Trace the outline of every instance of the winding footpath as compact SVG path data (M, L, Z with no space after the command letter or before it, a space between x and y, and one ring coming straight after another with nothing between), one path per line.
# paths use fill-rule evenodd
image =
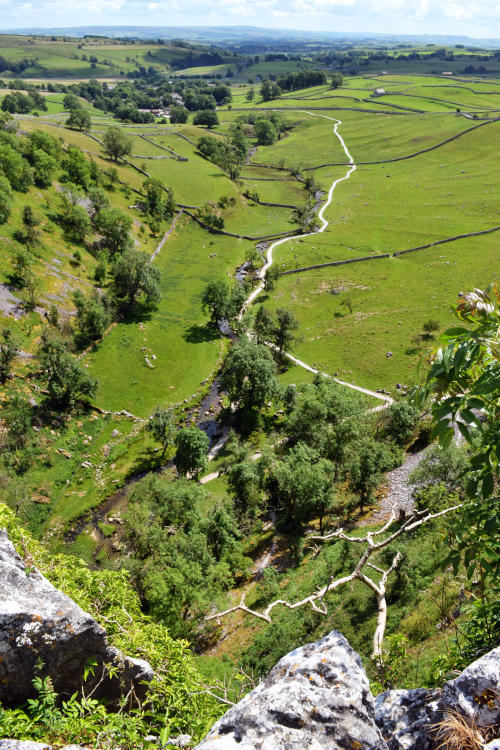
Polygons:
M245 303L241 314L250 306L265 287L265 276L273 263L273 252L275 248L287 242L311 236L324 232L330 223L323 215L332 202L335 189L341 183L349 179L351 174L358 168L343 139L337 128L342 124L341 120L324 115L320 115L306 110L300 110L304 113L314 117L320 117L334 122L333 131L340 143L348 160L348 169L344 176L334 180L329 190L327 199L318 213L318 217L321 222L321 226L318 230L300 235L295 235L277 240L270 245L267 251L265 263L258 273L260 281L256 288L252 291ZM394 400L381 394L341 380L333 376L335 382L384 402L372 411L376 411L383 409L390 405ZM297 365L315 374L320 374L325 377L333 377L328 374L321 372L287 352L284 352L286 356Z
M317 117L323 117L334 122L333 130L335 135L339 140L348 160L348 170L344 176L335 180L330 187L327 199L317 214L322 226L318 230L300 235L296 235L279 239L272 243L267 249L266 262L258 273L259 283L246 300L240 313L240 318L257 297L265 288L265 274L271 267L273 263L273 252L275 248L287 242L315 235L325 231L329 224L323 214L332 202L334 192L338 184L350 178L351 174L356 170L357 166L344 141L338 130L341 121L335 118L304 111L304 113ZM380 405L368 410L373 413L387 408L394 400L390 397L342 380L314 368L288 352L284 352L285 356L297 365L314 374L320 374L324 377L332 378L336 383L382 401ZM209 460L213 460L224 446L228 436L226 433L212 448L209 455ZM216 479L222 474L219 470L206 475L199 480L201 484L206 484ZM250 457L251 460L256 460L262 456L261 452L257 452ZM276 348L273 344L267 343L272 348Z

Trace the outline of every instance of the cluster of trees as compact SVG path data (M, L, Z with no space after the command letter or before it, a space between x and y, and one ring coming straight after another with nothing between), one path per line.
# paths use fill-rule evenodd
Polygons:
M208 109L198 111L194 117L193 122L194 125L202 125L208 128L213 128L219 124L219 120L216 111Z
M4 465L13 473L19 475L24 474L40 453L41 448L34 425L40 424L55 411L59 414L70 412L81 402L88 402L96 393L98 384L71 352L66 341L52 324L43 331L39 348L31 372L31 377L35 378L46 395L40 404L32 401L23 393L14 388L8 389L2 415L5 430L2 436L2 457ZM4 385L8 383L14 362L19 354L19 343L7 328L0 337L0 382ZM51 323L56 323L57 311L51 315Z
M19 91L15 91L6 95L2 101L2 111L13 114L17 113L22 114L28 113L34 110L41 110L46 111L47 109L46 101L42 95L36 91L31 91L30 93L24 94Z
M213 327L217 327L220 322L225 319L232 321L239 313L245 298L245 292L239 284L230 285L225 279L210 281L205 288L202 297L202 308L209 316L210 323Z
M63 186L58 197L59 206L51 217L63 227L67 239L79 245L98 235L91 249L101 257L96 272L96 281L101 284L106 276L106 263L111 260L109 299L94 291L87 298L78 292L74 298L77 310L75 337L78 345L97 339L106 328L110 318L117 314L145 314L157 306L160 296L160 274L157 268L150 265L148 256L134 249L131 236L132 218L111 205L106 189L112 187L113 175L104 172L77 147L72 145L64 153L58 139L42 131L34 131L26 136L18 137L1 128L0 136L0 221L8 221L13 203L13 190L24 191L33 183L42 188L49 187L57 173ZM24 247L15 249L13 254L12 279L15 285L27 290L29 307L35 306L39 280L34 270L35 259L34 250L41 240L41 219L28 203L22 210L22 224L14 236ZM165 191L157 180L145 180L143 187L145 197L144 208L150 227L157 230L162 221L171 217L176 206L171 191ZM104 137L109 134L109 150L119 154L122 132L117 128L110 128ZM74 256L78 263L81 255L77 250Z
M238 178L247 153L247 143L241 123L237 123L233 128L231 137L226 141L210 136L203 136L198 140L197 148L200 154L217 165L228 174L230 178L234 180Z
M26 192L31 185L35 184L39 187L45 188L50 185L55 174L62 153L59 141L48 134L38 131L34 131L26 136L18 137L4 128L0 128L0 223L6 222L9 218L13 203L13 191ZM33 215L29 207L23 214L26 233L16 235L22 240L25 236L26 244L35 245L35 239ZM6 125L10 124L7 119Z
M241 535L230 503L218 501L205 516L199 510L206 503L202 486L186 479L170 482L150 474L138 484L131 495L124 519L128 545L133 556L123 558L123 565L128 568L149 614L166 624L172 636L193 638L199 627L199 622L213 600L232 587L249 566L250 560L244 556Z
M248 562L243 556L242 537L274 511L278 527L288 536L292 550L300 560L305 526L314 518L319 518L321 531L327 516L344 517L364 508L373 498L384 473L402 460L402 452L395 440L394 424L403 422L408 438L408 422L402 414L389 414L382 429L367 412L359 397L331 380L319 376L311 385L281 387L277 379L277 364L269 347L246 336L231 346L220 376L220 386L226 393L239 430L254 429L257 416L285 414L278 419L282 437L258 461L252 460L249 449L234 435L228 444L229 458L226 469L230 500L220 501L208 510L202 487L189 480L168 481L151 474L137 485L125 515L128 549L123 562L130 570L149 613L165 622L173 634L197 640L204 637L200 622L216 598L247 574ZM157 408L148 426L162 446L162 457L169 446L175 445L174 461L179 473L195 478L204 470L208 441L205 434L193 426L176 431L173 413ZM227 305L232 293L226 284L218 289L222 306ZM214 322L218 315L213 306L218 300L209 301ZM412 433L418 416L415 411L411 429ZM284 315L278 315L275 322L277 328Z
M271 315L266 307L260 306L255 314L254 325L254 330L258 344L270 341L273 342L278 351L280 357L284 350L288 348L295 338L294 332L298 329L298 323L291 312L283 307L276 310L276 316Z
M262 82L260 90L260 94L263 101L271 101L269 100L279 97L282 93L282 89L277 83L267 80Z
M0 72L8 71L19 74L23 73L26 69L32 67L36 65L36 61L32 59L26 57L19 60L10 60L6 59L3 55L0 55Z
M274 510L284 530L293 536L301 537L306 523L312 518L319 517L321 530L326 513L341 517L353 513L357 507L361 512L372 500L384 473L402 462L402 453L393 437L390 413L386 430L377 433L373 419L367 415L360 399L331 380L319 376L310 386L280 388L276 379L277 367L269 348L252 339L236 343L228 354L221 377L221 383L239 413L239 424L255 425L255 413L269 408L269 403L283 404L286 416L282 427L285 437L256 464L242 448L238 449L238 460L231 462L228 469L228 479L237 511L247 522L260 514ZM344 491L347 484L352 494Z
M276 139L280 137L282 125L281 116L277 113L272 112L256 116L253 122L253 129L259 145L270 145L275 142Z
M316 71L310 70L290 73L286 76L278 79L277 84L282 91L292 91L308 87L324 85L327 81L327 76L325 71Z

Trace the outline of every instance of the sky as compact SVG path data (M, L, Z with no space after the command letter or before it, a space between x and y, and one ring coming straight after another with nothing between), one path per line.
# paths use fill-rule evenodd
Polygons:
M93 25L225 26L244 25L272 28L341 32L345 31L412 34L464 35L479 38L500 37L500 0L211 0L104 0L0 0L0 30L31 27L55 27Z

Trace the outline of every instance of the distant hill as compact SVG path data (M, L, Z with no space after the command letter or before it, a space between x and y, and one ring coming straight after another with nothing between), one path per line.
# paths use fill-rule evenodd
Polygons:
M220 26L206 27L198 26L86 26L41 28L33 26L25 28L5 30L4 33L12 33L52 35L67 35L77 37L101 35L108 37L131 37L152 39L161 38L169 39L180 38L187 40L210 42L232 42L285 40L327 42L352 41L357 43L368 41L379 43L405 43L453 45L458 44L491 48L500 47L500 38L476 39L466 36L436 35L379 34L368 32L316 31L307 31L288 29L263 28L250 26Z

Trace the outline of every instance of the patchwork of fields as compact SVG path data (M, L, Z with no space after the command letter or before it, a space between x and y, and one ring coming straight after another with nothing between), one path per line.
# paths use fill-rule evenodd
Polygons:
M418 75L346 78L343 88L334 91L321 87L287 94L271 102L246 102L247 86L234 88L232 108L218 108L220 124L211 135L225 141L236 121L243 119L250 151L237 182L197 151L196 142L208 131L193 125L120 125L133 140L131 156L124 162L111 162L99 141L112 118L86 104L93 122L89 134L66 129L61 94L48 95L49 112L19 118L23 131L43 130L81 148L104 170L116 168L119 180L113 194L113 203L132 218L134 246L152 255L169 226L153 237L135 203L147 173L173 190L178 209L176 224L152 262L162 271L162 298L158 309L142 322L120 321L82 360L100 384L94 405L111 413L126 410L139 419L147 418L158 403L165 407L198 398L205 381L215 375L228 342L209 327L200 302L207 282L222 279L234 284L235 271L256 248L266 253L261 237L292 232L296 235L274 249L273 262L281 274L273 290L260 293L251 307L288 308L300 322L292 353L315 368L365 388L394 391L397 383L411 384L419 378L431 340L422 338L423 324L432 319L442 331L453 319L447 308L459 292L497 280L499 254L497 233L476 234L499 227L497 154L500 143L500 81L452 81ZM39 295L40 315L54 302L67 317L73 311L72 290L90 289L97 261L91 252L81 248L82 262L74 264L74 247L52 219L60 188L56 183L49 189L16 194L11 223L2 226L1 289L9 289L16 232L23 206L29 204L42 219L42 242L37 252L36 269L42 283ZM132 437L127 451L113 447L105 461L100 484L89 482L92 472L60 456L70 438L56 444L48 432L48 450L53 457L53 480L59 499L54 507L54 518L65 523L102 500L116 484L150 457L153 443ZM325 232L302 237L293 212L311 200L304 181L314 178L319 210L333 181L347 175L347 157L328 117L340 120L339 130L357 167L336 189L323 217L329 222ZM44 323L35 310L14 320L11 315L0 317L0 328L13 327L27 357L36 350ZM135 428L120 416L110 416L98 427L86 420L84 431L97 431L87 459L98 464L115 423L126 440ZM249 123L253 115L279 110L285 127L282 137L269 146L258 146ZM182 207L192 213L208 202L221 203L225 235L200 227ZM301 382L310 375L293 366L282 378L283 382ZM380 84L388 94L373 99L371 91ZM401 255L393 254L435 243L432 247ZM21 375L27 366L24 359L18 368Z
M172 189L179 204L198 207L208 200L233 199L235 204L224 211L225 231L254 238L295 230L291 207L303 205L308 199L301 180L309 173L323 193L345 173L346 157L329 118L341 119L340 131L358 167L348 181L341 182L324 216L330 224L322 234L292 239L276 248L273 261L282 273L315 265L395 253L498 226L498 179L494 156L500 142L500 124L495 117L500 108L500 83L496 81L450 81L432 77L396 76L347 78L342 89L331 90L324 86L286 94L268 104L244 100L248 87L235 87L232 108L219 109L220 135L228 135L235 121L259 110L280 110L287 130L273 145L254 149L237 184L218 167L202 158L195 148L203 129L188 125L123 126L134 139L129 165L117 164L120 180L139 191L144 177L143 170ZM299 355L324 369L373 387L393 389L396 382L408 380L420 354L410 343L429 315L447 321L446 306L460 291L495 279L496 235L489 234L446 242L409 256L323 268L280 277L275 291L256 300L273 308L286 305L300 321L300 337L294 348ZM155 261L163 272L163 297L160 309L140 332L136 326L119 324L88 358L90 368L100 379L99 405L116 411L121 407L146 417L158 400L167 403L188 397L217 364L219 343L209 337L190 337L185 331L203 324L200 302L203 287L211 278L230 278L251 247L252 241L208 233L185 216L180 222ZM101 167L110 167L100 144L86 134L63 129L62 96L56 94L48 96L49 112L41 117L23 117L24 130L45 129L89 152ZM92 133L100 139L110 119L91 107ZM145 341L158 357L154 372L146 367L140 350ZM125 349L128 353L127 368L115 379ZM258 195L261 205L243 197L246 190ZM373 88L383 85L386 95L372 97ZM365 355L357 357L360 342ZM285 205L266 207L262 202Z

